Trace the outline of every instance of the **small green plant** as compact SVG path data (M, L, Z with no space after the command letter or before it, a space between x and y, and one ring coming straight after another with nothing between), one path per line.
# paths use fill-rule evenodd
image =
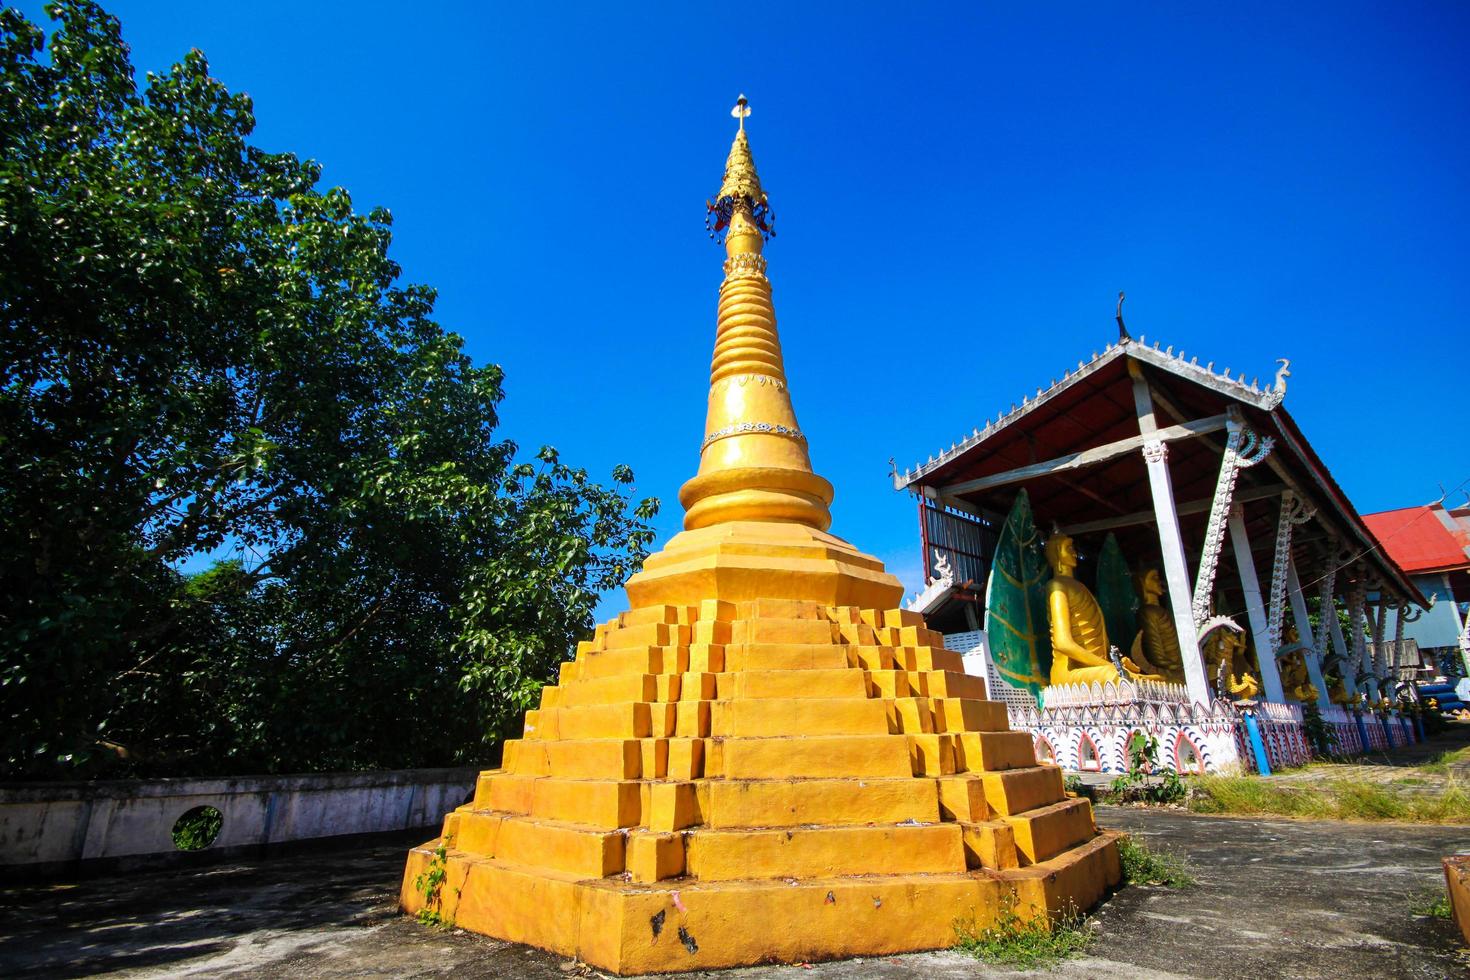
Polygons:
M1084 785L1079 775L1073 774L1069 774L1064 777L1064 791L1075 795L1082 792Z
M1016 966L1024 969L1047 967L1084 952L1095 937L1084 919L1073 910L1048 919L1045 914L1025 919L1018 913L1016 896L1012 893L1003 897L994 924L977 930L973 921L955 922L956 940L955 948L987 963Z
M1434 890L1411 899L1410 911L1413 915L1443 919L1450 919L1453 913L1448 894L1442 890Z
M1179 888L1194 885L1196 880L1188 863L1178 855L1155 853L1144 843L1132 837L1124 837L1118 842L1124 882L1131 884L1148 884Z
M1188 793L1182 780L1174 770L1160 767L1158 763L1158 743L1155 737L1139 731L1130 736L1127 747L1129 762L1129 770L1112 781L1106 803L1141 802L1158 805L1170 805L1182 801ZM1159 774L1156 779L1149 778L1155 773Z
M1336 734L1325 722L1316 703L1309 701L1302 704L1303 716L1303 733L1312 747L1314 754L1320 757L1330 757L1335 756Z
M453 924L453 919L442 914L442 888L447 876L447 852L453 838L445 837L434 851L431 860L424 870L414 879L414 887L425 898L425 905L417 914L416 918L420 923L439 928L450 928Z

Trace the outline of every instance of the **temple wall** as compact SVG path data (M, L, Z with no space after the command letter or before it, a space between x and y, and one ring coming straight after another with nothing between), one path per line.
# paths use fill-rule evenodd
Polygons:
M434 827L445 812L462 803L474 787L476 769L423 769L350 773L243 777L228 779L176 779L20 784L0 788L0 875L56 872L118 864L146 857L151 864L164 855L182 856L171 835L178 817L198 806L213 806L224 818L217 839L200 853L221 854L296 841Z

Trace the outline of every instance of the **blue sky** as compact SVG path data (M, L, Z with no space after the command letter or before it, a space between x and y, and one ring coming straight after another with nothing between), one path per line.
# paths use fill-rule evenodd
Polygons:
M258 144L319 159L327 183L347 186L360 210L383 204L396 215L394 254L409 279L438 287L440 322L464 336L471 355L508 371L502 431L529 449L550 442L570 461L605 476L618 461L634 467L640 491L663 498L663 538L680 526L676 489L696 468L722 252L704 236L703 204L717 189L734 124L727 111L740 91L752 100L751 146L780 221L767 255L795 403L818 470L837 486L834 530L882 558L915 589L919 554L913 501L890 490L887 459L921 460L1114 338L1113 299L1126 288L1130 329L1266 379L1279 355L1293 359L1287 406L1362 512L1426 502L1470 477L1463 405L1470 323L1470 58L1470 5L1459 3L1158 5L1152 9L1093 4L571 4L183 3L113 2L140 71L163 68L197 45L226 84L255 98Z

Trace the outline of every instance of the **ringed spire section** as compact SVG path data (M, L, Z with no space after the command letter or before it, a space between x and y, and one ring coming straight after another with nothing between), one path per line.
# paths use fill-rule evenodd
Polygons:
M701 446L699 473L682 487L679 498L686 509L684 527L689 530L739 520L792 522L825 531L831 524L832 485L812 471L806 439L796 418L789 391L763 249L774 228L774 216L757 171L744 125L751 108L742 94L731 114L741 121L729 153L719 194L707 206L707 223L711 236L723 241L727 256L718 304L705 433Z

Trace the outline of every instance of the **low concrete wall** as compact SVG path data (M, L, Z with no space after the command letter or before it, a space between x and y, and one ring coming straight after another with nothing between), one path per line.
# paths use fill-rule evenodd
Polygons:
M224 816L219 836L207 849L192 854L229 853L297 841L437 827L446 812L463 803L475 785L476 769L422 769L411 770L203 779L178 779L19 784L0 787L0 870L62 870L152 856L181 856L172 839L173 824L187 811L198 806L213 806Z

